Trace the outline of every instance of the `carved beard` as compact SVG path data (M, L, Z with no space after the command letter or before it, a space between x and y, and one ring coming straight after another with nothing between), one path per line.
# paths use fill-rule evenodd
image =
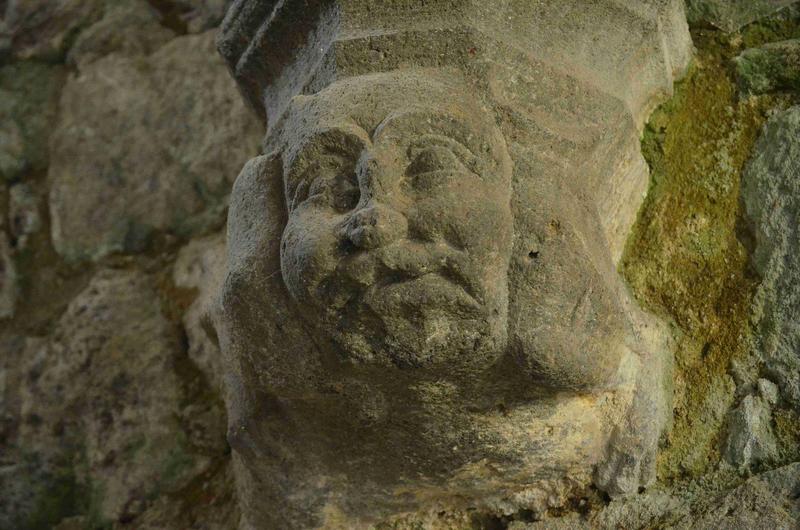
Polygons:
M334 277L328 278L317 308L324 317L316 325L335 340L345 357L358 362L389 364L405 368L445 364L452 368L459 366L482 366L491 363L504 348L506 337L505 308L493 300L489 303L481 303L452 282L437 274L432 273L409 279L386 277L365 288L360 288Z

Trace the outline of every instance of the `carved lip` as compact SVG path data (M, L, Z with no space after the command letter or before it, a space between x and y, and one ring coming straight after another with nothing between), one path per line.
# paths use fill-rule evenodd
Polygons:
M432 267L418 270L390 270L383 275L377 283L384 287L411 282L415 280L427 277L435 277L439 280L450 284L458 288L470 297L473 301L478 302L469 281L462 275L453 270L442 267Z
M401 292L419 291L431 296L430 300L438 299L442 302L453 303L473 309L479 309L481 305L477 298L472 294L468 285L451 277L445 270L428 270L415 273L411 273L407 271L390 271L378 278L370 290L375 291Z
M404 241L384 248L363 252L345 259L338 267L339 273L356 281L363 291L375 293L382 290L415 289L431 289L435 286L439 293L471 307L482 307L480 277L478 271L469 261L467 254L446 244L435 244ZM441 290L441 286L447 286L446 290Z

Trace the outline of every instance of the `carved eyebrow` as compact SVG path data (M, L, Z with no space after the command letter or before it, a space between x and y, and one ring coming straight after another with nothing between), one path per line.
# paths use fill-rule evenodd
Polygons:
M333 128L316 131L307 137L303 144L298 152L298 157L304 154L310 147L320 146L324 148L327 152L344 156L350 156L355 154L369 144L370 140L365 131L361 130L353 130L349 128ZM363 134L358 134L359 131Z
M414 139L409 145L408 151L414 148L424 148L431 144L443 145L452 151L465 162L474 163L477 159L477 155L467 146L461 141L446 134L428 133Z
M454 135L454 129L453 124L457 124L457 128L471 129L463 120L453 115L447 114L432 114L428 111L420 109L414 109L401 112L393 113L389 115L377 126L373 132L372 137L373 142L379 141L386 131L390 131L395 127L398 122L402 122L410 119L421 119L429 125L428 131L421 136L440 137L446 138L464 147L472 156L476 156L474 151L468 147L466 143L460 139L458 134Z
M408 157L412 158L414 149L424 150L426 148L432 146L443 146L454 154L466 168L475 173L480 173L480 159L465 145L460 141L447 135L439 134L426 134L413 140L409 145L406 152Z
M305 138L302 144L295 153L286 169L284 186L287 205L287 209L291 211L304 201L313 180L318 175L313 175L311 179L308 173L315 164L307 160L309 152L317 151L312 157L336 157L354 162L369 140L365 133L362 129L362 134L358 134L359 129L341 128L337 127L316 131ZM296 166L299 161L302 167Z
M355 158L366 145L369 140L364 132L363 137L355 132L344 129L333 128L315 132L307 136L293 153L284 168L284 173L287 181L301 176L308 168L307 160L310 152L316 151L315 155L332 155L344 158ZM298 167L299 161L303 167Z

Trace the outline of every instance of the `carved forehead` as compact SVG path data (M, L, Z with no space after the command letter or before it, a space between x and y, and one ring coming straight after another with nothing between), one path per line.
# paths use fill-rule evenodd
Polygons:
M273 147L284 152L285 161L289 161L308 139L324 131L338 130L361 138L365 144L383 135L408 136L436 132L452 136L478 152L490 152L499 162L506 157L503 139L494 122L493 113L481 107L481 102L457 75L446 70L419 70L412 71L381 73L354 77L339 81L312 96L299 96L294 99Z

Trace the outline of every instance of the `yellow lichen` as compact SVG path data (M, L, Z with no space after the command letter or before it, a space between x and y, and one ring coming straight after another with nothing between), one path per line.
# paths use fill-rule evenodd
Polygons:
M734 49L715 34L696 34L698 53L693 69L677 88L674 98L654 113L643 138L643 151L652 169L651 187L621 262L621 270L642 305L673 322L678 330L675 372L674 424L665 441L658 463L660 479L668 480L687 475L696 476L708 470L719 458L719 440L726 412L733 402L735 385L730 374L732 362L747 360L751 333L750 308L757 281L749 271L748 254L739 238L740 213L739 194L741 173L769 109L777 103L773 96L738 101L729 66Z
M781 453L779 457L781 463L788 462L792 462L800 460L800 416L795 410L789 409L781 408L773 411L773 418L778 445Z

